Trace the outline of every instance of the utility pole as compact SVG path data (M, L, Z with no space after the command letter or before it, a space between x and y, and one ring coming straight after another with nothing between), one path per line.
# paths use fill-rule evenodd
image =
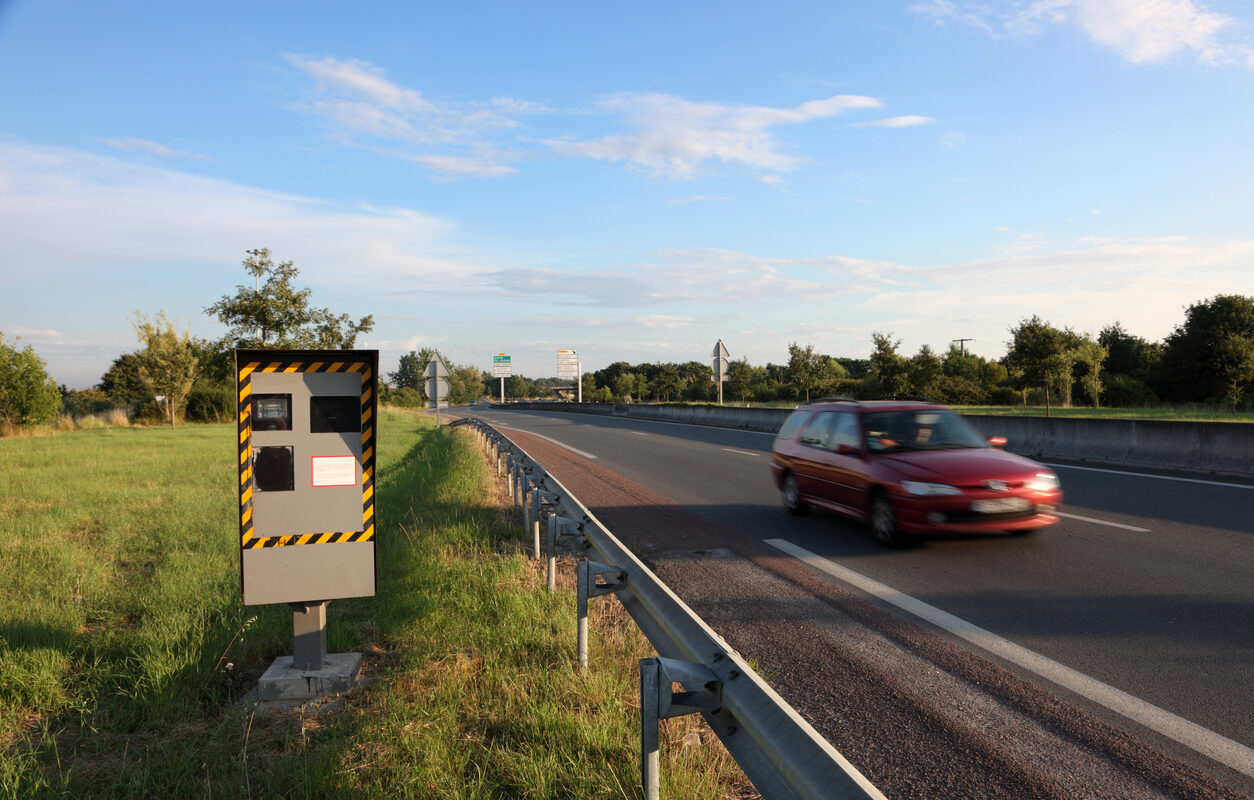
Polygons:
M964 356L966 355L965 348L965 343L969 341L976 341L972 338L958 338L950 341L960 343L960 347L961 355Z

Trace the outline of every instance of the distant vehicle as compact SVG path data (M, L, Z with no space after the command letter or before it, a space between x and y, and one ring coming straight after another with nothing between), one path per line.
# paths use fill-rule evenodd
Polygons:
M789 513L804 514L810 506L823 507L866 523L872 537L885 546L901 546L917 535L969 532L1026 532L1055 524L1063 496L1056 474L1036 462L1004 451L1005 439L984 440L963 418L945 406L924 401L823 399L798 408L783 424L773 445L772 474Z

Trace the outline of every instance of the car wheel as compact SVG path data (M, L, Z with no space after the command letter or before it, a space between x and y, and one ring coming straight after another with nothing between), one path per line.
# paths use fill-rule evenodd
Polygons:
M808 512L808 507L802 500L798 485L794 476L790 473L785 475L782 486L783 501L786 509L790 514L797 515L803 515Z
M888 547L900 547L906 544L909 540L908 536L899 531L897 527L895 512L887 493L880 491L873 498L868 519L868 527L873 538L882 545Z

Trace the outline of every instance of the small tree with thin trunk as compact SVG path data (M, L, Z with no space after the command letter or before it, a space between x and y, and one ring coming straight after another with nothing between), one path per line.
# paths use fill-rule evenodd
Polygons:
M197 375L199 364L196 350L189 333L179 334L162 311L153 321L137 311L133 323L136 332L145 349L137 354L139 377L146 387L157 397L165 415L173 428L185 405Z

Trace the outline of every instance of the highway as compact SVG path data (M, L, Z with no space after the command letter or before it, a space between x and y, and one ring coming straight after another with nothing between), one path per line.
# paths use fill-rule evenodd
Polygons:
M905 550L887 550L873 543L856 524L820 510L799 518L785 514L769 474L771 434L585 415L499 409L467 411L504 431L526 431L565 453L641 485L711 523L712 529L733 532L855 593L865 602L906 616L969 650L1240 792L1254 792L1254 562L1254 481L1139 472L1054 463L1065 492L1064 518L1057 526L1026 536L982 536L930 539Z

